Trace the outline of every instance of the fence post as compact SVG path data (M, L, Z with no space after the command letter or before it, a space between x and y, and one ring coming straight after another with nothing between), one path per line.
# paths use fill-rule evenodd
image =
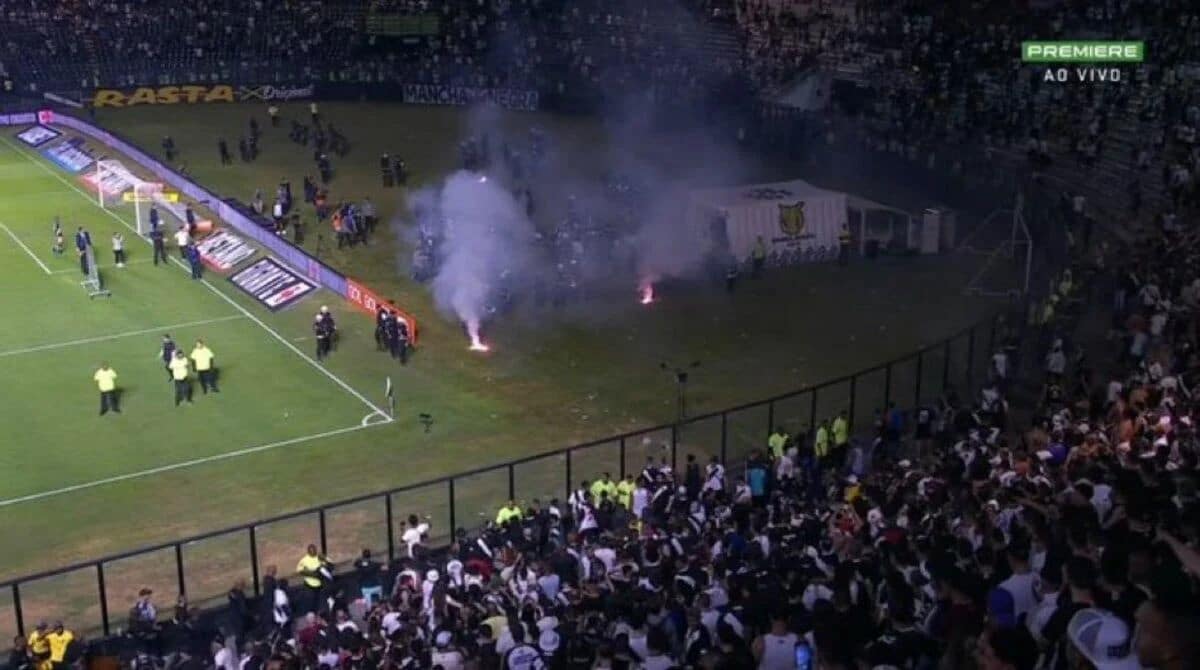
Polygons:
M856 413L856 390L858 373L856 373L850 377L849 384L849 398L847 423L852 432L854 426L854 421Z
M892 362L889 362L885 368L884 393L883 410L885 411L890 406L891 398L890 388L892 376Z
M721 417L721 429L720 452L720 461L723 466L727 461L727 434L728 430L727 425L727 413L722 410Z
M967 356L966 377L966 393L968 397L973 392L973 374L975 339L976 326L974 324L969 331L968 340Z
M565 497L569 498L572 491L572 457L573 449L567 449L565 453Z
M946 389L949 385L951 356L951 338L945 339L943 351L944 361L942 380L942 392L945 393Z
M395 553L394 522L392 496L390 493L384 495L385 505L385 512L387 527L387 536L388 560L391 561L395 559Z
M620 479L623 481L626 475L626 439L623 435L619 441L619 456L620 460L619 469Z
M451 529L451 537L456 537L457 531L456 515L454 478L451 477L447 479L448 485L449 505L448 503L450 525Z
M14 582L11 587L15 621L17 633L24 638L25 632L19 582Z
M994 315L989 324L989 344L988 355L995 353L996 347L996 323L999 315ZM1023 314L1022 319L1022 323L1026 323L1027 319Z
M96 562L98 591L101 617L102 621L102 628L105 638L110 635L110 627L107 602L105 577L102 563Z
M321 508L318 513L319 517L319 538L321 551L322 555L327 555L328 551L327 546L327 532L325 508Z
M252 576L254 592L256 596L261 596L261 591L256 533L256 525L248 526Z
M186 586L184 574L184 561L183 557L182 546L179 542L174 545L177 572L178 592L181 595L186 595Z
M917 354L917 359L915 380L914 393L914 398L913 407L919 407L921 403L921 385L923 373L923 351L919 351Z
M516 500L515 489L515 467L510 463L507 468L508 482L508 500Z
M671 431L671 457L672 471L674 472L678 470L677 458L678 436L680 423L672 424Z

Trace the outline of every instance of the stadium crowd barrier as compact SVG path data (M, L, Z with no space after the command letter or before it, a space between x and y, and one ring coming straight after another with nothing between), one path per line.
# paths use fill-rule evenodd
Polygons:
M997 313L921 350L857 372L758 401L530 456L111 555L0 582L11 602L0 604L0 616L24 636L31 621L54 618L66 621L78 632L109 637L123 626L123 612L139 587L152 585L160 592L176 589L197 608L220 607L230 583L244 579L255 595L261 595L262 576L269 566L282 565L281 578L310 541L334 561L349 565L365 545L379 558L397 559L403 521L411 511L426 515L435 531L430 543L446 546L457 528L474 528L491 517L502 500L565 499L581 479L592 479L607 471L618 477L638 472L649 458L666 460L677 471L682 456L694 455L701 464L715 456L736 476L752 451L764 449L769 432L779 425L796 435L844 410L858 440L871 432L876 412L894 403L903 408L930 406L950 390L967 399L986 381L992 352L999 346L998 333L1004 321L1024 327L1023 307L1013 304L1010 311Z
M373 317L377 307L386 302L364 285L330 267L301 248L263 227L223 200L221 196L192 181L113 133L83 120L68 115L54 114L52 124L68 128L124 155L188 198L212 210L218 219L259 244L285 263L321 286L344 298ZM0 125L30 125L38 122L40 115L33 113L0 115ZM417 340L418 327L414 318L400 309L407 320L414 344Z

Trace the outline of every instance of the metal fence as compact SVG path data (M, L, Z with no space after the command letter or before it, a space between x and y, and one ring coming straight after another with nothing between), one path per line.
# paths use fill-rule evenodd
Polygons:
M419 509L444 542L455 528L476 526L505 499L563 498L581 481L609 471L615 478L640 471L647 459L664 460L675 468L692 456L702 463L713 457L735 466L753 450L762 448L771 429L780 425L794 435L844 410L858 433L872 426L876 412L894 403L904 409L935 402L947 390L968 395L986 378L991 354L995 350L1002 314L997 314L921 350L858 372L763 400L565 448L264 519L18 578L0 584L11 596L11 608L0 602L0 626L7 622L23 635L29 622L49 618L66 620L77 631L108 636L118 629L139 588L149 587L160 593L186 593L194 607L215 604L235 581L243 581L258 596L262 577L275 563L290 567L310 540L335 562L353 560L365 546L381 557L395 558L406 514Z

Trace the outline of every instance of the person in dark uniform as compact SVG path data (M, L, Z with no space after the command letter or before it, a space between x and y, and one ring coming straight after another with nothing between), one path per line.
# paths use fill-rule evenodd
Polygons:
M394 313L391 320L394 326L396 332L395 343L392 347L392 354L394 358L399 358L402 365L406 365L410 338L407 322Z
M80 260L80 266L82 274L86 276L89 270L87 255L87 250L91 245L91 240L90 235L83 227L79 227L75 236L75 244Z
M177 347L169 334L164 334L162 338L160 356L163 362L168 378L169 382L173 380L172 370L171 372L170 364L174 357L174 353L177 351Z
M191 278L195 280L202 280L203 270L203 265L200 253L196 244L189 244L185 249L186 256L191 270Z
M407 171L405 161L398 156L394 156L392 163L392 170L396 183L402 186L407 184Z
M316 340L316 357L319 362L330 353L330 334L327 324L319 313L314 319L313 330Z
M851 237L849 229L847 225L843 225L838 236L839 245L838 264L844 266L848 264L851 250Z
M338 335L334 318L327 306L323 305L320 309L318 316L322 321L326 328L328 334L330 350L336 350Z
M388 341L388 327L387 323L390 317L390 313L382 307L378 307L376 317L376 325L374 334L377 347L377 351L383 351Z
M167 255L165 249L164 232L159 228L153 228L150 233L150 238L153 245L154 265L158 266L160 258L165 267L167 263Z
M148 218L151 231L157 230L159 228L161 220L160 215L156 206L152 204L148 214Z
M175 153L175 146L172 138L168 135L163 137L162 144L162 148L167 161L172 162L174 161Z
M380 165L382 184L383 188L388 188L393 187L395 183L391 160L387 153L383 153L380 158Z
M405 342L401 333L403 323L396 315L388 312L386 339L388 350L393 359L399 358L403 364L406 360Z
M296 245L303 245L304 241L304 231L299 213L293 213L291 216L291 228L293 232L293 239Z
M225 139L223 138L218 140L218 147L221 163L223 165L229 165L233 163L229 153L228 145Z
M194 211L190 203L187 203L185 211L185 219L188 231L190 237L194 238L196 231L196 220Z

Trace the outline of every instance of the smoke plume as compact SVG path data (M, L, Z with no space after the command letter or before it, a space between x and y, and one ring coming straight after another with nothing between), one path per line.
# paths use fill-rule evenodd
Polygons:
M452 174L441 186L426 190L418 196L423 216L441 217L441 266L432 281L432 288L438 308L458 318L466 327L474 349L482 346L479 330L504 282L513 280L528 268L535 230L507 189L485 176L464 170Z

